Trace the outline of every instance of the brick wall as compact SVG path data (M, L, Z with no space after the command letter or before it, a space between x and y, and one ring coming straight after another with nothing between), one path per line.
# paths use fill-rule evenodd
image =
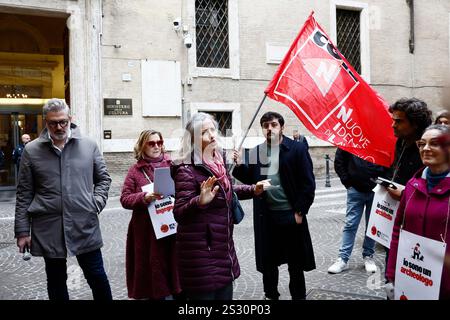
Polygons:
M124 180L129 169L136 161L132 152L127 153L104 153L104 158L110 175L112 179L112 183L109 194L110 197L119 196L123 185Z

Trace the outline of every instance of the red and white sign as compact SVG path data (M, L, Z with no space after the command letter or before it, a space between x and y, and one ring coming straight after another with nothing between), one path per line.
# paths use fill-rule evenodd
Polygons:
M170 197L166 197L166 198L152 202L148 208L150 216L155 233L157 239L163 238L176 233L177 228L177 224L173 216L174 198Z
M426 238L401 229L400 233L395 275L395 287L394 292L396 300L438 300L439 298L441 280L445 254L446 247L446 243Z
M375 192L371 208L366 235L370 238L376 241L387 248L390 247L393 229L397 211L399 206L399 202L391 197L386 188L377 184L373 191ZM391 182L399 188L401 185Z
M156 200L151 202L148 206L149 215L152 223L153 228L155 233L156 239L158 239L169 236L176 233L177 229L177 224L174 218L173 212L174 202L174 198L169 196L160 200ZM151 193L153 192L154 184L152 183L142 187L142 191Z
M388 109L388 105L362 78L347 61L331 42L325 32L311 14L288 51L274 77L265 91L268 96L288 106L302 122L308 130L316 136L366 160L384 166L388 167L393 163L396 138L391 127L392 121Z

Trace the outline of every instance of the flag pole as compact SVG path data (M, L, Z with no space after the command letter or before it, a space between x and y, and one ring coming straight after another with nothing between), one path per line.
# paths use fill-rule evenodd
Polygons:
M260 103L252 118L248 127L245 132L244 136L243 136L238 148L237 147L238 152L241 148L244 142L244 141L248 134L250 129L254 122L256 118L256 117L260 110L263 104L264 103L267 96L267 94L265 93L263 98Z
M248 134L261 108L264 103L267 96L267 93L265 93L264 96L261 101L250 122L250 123L246 130L244 135L241 140L237 149L235 150L239 151L241 148L244 142L244 141ZM230 173L233 169L235 165L234 162L230 167L229 171Z

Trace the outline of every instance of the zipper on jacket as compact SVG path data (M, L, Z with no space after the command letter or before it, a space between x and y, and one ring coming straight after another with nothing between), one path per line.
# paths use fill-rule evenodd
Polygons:
M207 229L206 230L207 234L206 232L206 239L208 251L211 251L212 234L211 231L210 226L208 223L206 226Z
M63 187L63 182L62 184L63 176L63 155L64 147L63 150L61 150L59 162L60 170L60 177L61 205L61 212L62 226L62 230L64 238L64 242L67 256L70 256L71 250L70 250L68 245L67 244L67 238L65 234L64 215L64 206Z
M228 253L231 263L231 267L230 269L233 281L235 280L235 276L233 270L233 260L230 251L230 242L231 238L230 231L230 208L228 202L228 201L225 190L222 187L222 189L224 192L225 196L225 200L227 207L227 231L228 239L227 243L228 249ZM232 190L232 185L230 181L230 187Z
M426 204L426 206L424 212L424 219L422 227L423 229L422 228L422 233L425 237L426 224L428 219L427 220L427 216L428 210L430 197L429 194L426 194L427 199Z

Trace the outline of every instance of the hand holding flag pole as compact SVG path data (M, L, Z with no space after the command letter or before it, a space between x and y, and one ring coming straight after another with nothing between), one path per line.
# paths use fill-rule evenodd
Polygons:
M247 128L243 137L242 137L237 149L236 149L239 153L241 149L245 139L247 136L251 127L253 124L261 108L264 103L267 96L267 94L264 94L263 98L260 103L251 120L250 123ZM233 169L235 165L235 163L234 163L230 166L229 170L229 174Z

